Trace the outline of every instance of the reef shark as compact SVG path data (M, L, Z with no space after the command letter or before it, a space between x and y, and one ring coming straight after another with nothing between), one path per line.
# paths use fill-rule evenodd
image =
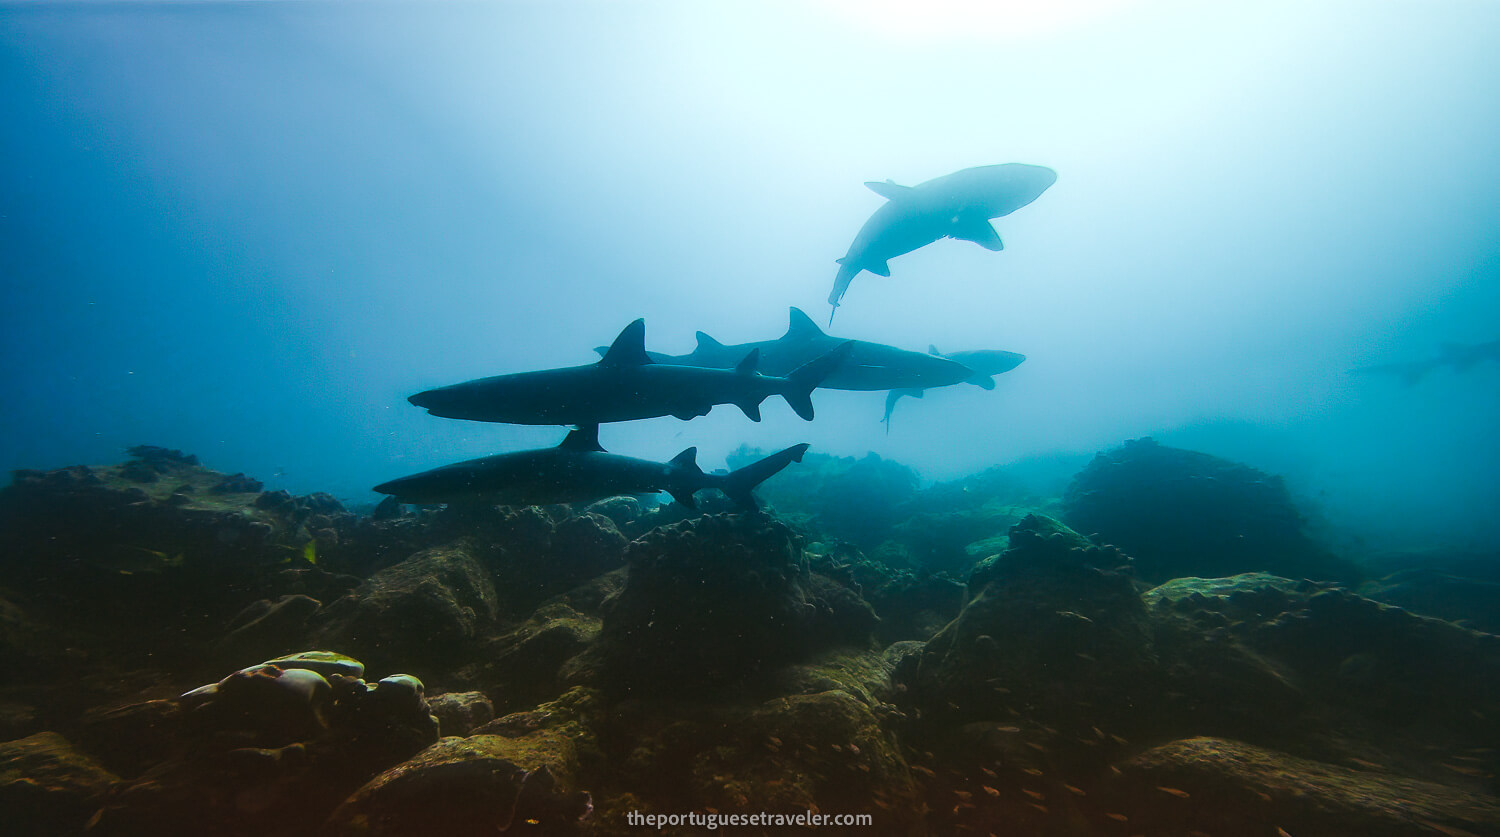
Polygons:
M700 330L697 334L697 346L693 352L684 355L648 354L652 361L661 364L727 368L751 352L759 352L760 368L768 375L786 374L840 346L850 346L846 360L831 370L819 384L820 388L864 391L943 386L961 382L974 376L974 371L954 360L860 340L847 340L828 335L800 309L791 307L787 332L776 340L724 345ZM595 349L603 355L608 349Z
M888 260L945 238L968 240L994 252L1003 249L1003 243L989 220L1005 216L1033 202L1056 181L1057 174L1051 168L1015 163L969 168L909 187L890 182L866 182L866 186L887 199L859 231L845 256L837 261L840 266L828 301L835 311L853 278L863 270L889 277Z
M972 384L987 390L993 390L996 386L993 376L1010 371L1026 360L1026 355L1000 350L979 350L942 353L933 345L929 345L930 355L953 360L972 370L973 374L962 382ZM927 388L904 388L891 390L887 395L883 420L889 432L891 414L897 402L903 397L923 398Z
M831 346L826 352L780 377L758 373L759 353L753 350L742 356L731 369L694 367L653 362L644 349L644 319L638 319L625 328L596 364L495 376L425 391L409 397L409 402L441 417L532 425L583 425L670 416L685 420L706 414L717 404L735 404L752 420L760 421L760 402L772 395L779 395L806 421L814 418L810 392L845 361L853 346L846 343Z
M590 501L617 495L667 492L684 507L695 508L694 493L715 487L743 507L756 508L752 489L793 462L800 462L809 445L800 443L726 474L707 474L696 463L696 447L689 447L665 464L606 452L599 444L597 423L577 427L556 447L507 453L451 464L380 484L373 491L394 496L398 502L419 504L482 501L499 505L542 505Z
M1368 366L1349 370L1349 374L1368 375L1373 374L1390 376L1398 379L1406 386L1414 386L1434 370L1445 366L1459 373L1467 372L1475 365L1484 361L1500 361L1500 340L1494 340L1478 344L1442 343L1438 356L1426 359Z

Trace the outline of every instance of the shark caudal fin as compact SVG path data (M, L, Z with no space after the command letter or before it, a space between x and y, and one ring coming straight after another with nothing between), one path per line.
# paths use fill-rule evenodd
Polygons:
M689 447L668 462L669 472L677 477L665 490L678 503L690 509L697 509L693 493L707 481L708 477L696 463L696 447Z
M854 341L847 341L823 355L803 365L787 375L789 385L781 394L797 415L805 420L810 421L814 419L814 410L810 398L812 391L830 374L847 360L854 347Z
M810 445L804 443L790 447L722 476L717 483L717 487L742 507L754 509L758 507L751 491L762 482L781 471L792 462L800 462Z

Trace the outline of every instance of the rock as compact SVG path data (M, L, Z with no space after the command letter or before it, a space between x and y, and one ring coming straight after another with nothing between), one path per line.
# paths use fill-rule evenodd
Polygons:
M562 667L572 658L583 652L600 632L601 620L597 617L587 616L561 601L544 604L524 623L513 631L491 642L486 652L489 659L482 676L502 713L519 710L556 697L563 689Z
M1217 577L1262 570L1286 577L1354 581L1362 574L1357 566L1333 555L1308 537L1304 520L1281 479L1242 465L1201 453L1162 446L1147 437L1100 454L1075 477L1064 498L1064 519L1069 526L1101 543L1113 544L1133 556L1140 577L1158 583L1184 576Z
M874 614L858 596L812 578L802 568L800 547L790 529L763 514L710 516L657 529L630 544L627 554L630 564L626 585L606 610L599 639L572 669L576 674L591 671L596 662L600 685L617 694L703 695L723 690L834 644L867 641ZM587 676L569 682L592 683Z
M1135 705L1149 706L1164 681L1152 645L1152 628L1123 555L1093 547L1086 539L1048 518L1033 514L1011 529L1009 550L976 568L969 583L970 599L956 619L926 644L910 675L911 698L925 719L947 723L1012 718L1011 711L1023 708L1039 722L1082 735L1095 725L1110 731L1136 719Z
M120 779L87 756L76 751L63 736L53 732L42 732L18 740L0 743L0 810L3 814L3 828L6 833L46 835L81 834L103 795Z
M300 645L307 634L309 620L321 606L321 602L309 596L298 594L288 594L274 601L260 600L247 607L231 621L229 633L216 644L214 651L216 659L224 661L262 656Z
M329 818L328 827L334 834L381 835L441 834L458 836L524 832L565 835L577 832L577 823L593 811L589 794L576 789L571 739L562 732L544 730L517 739L493 734L443 738L412 759L381 774L354 793Z
M1110 790L1113 805L1127 816L1132 830L1143 833L1277 834L1315 834L1324 837L1374 837L1437 833L1454 835L1500 833L1500 807L1490 794L1406 777L1376 769L1353 769L1309 760L1231 740L1197 737L1155 747L1124 763Z
M450 693L428 698L427 701L430 713L438 719L440 731L444 736L465 736L478 727L494 719L494 709L492 703L482 692L473 692Z
M318 615L315 635L320 646L344 648L379 669L413 665L430 678L455 661L463 658L483 632L493 625L498 613L497 596L488 572L467 544L459 543L423 551L374 575L349 594L325 607Z
M187 745L182 730L182 705L176 700L151 700L109 708L97 707L86 711L80 719L80 743L110 771L124 778L136 778L148 768L178 754Z
M1500 582L1465 577L1423 568L1416 568L1393 573L1375 581L1367 581L1357 589L1360 594L1378 601L1408 609L1419 614L1456 622L1485 633L1500 634Z

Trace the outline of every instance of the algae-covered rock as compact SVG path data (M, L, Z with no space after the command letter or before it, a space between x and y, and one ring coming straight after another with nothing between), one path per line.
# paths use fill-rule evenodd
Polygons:
M494 709L490 700L482 692L472 691L471 692L449 693L427 698L429 712L438 719L440 732L446 736L466 736L474 729L494 719Z
M572 834L593 809L589 793L576 789L571 740L563 733L545 730L519 739L491 734L444 738L408 761L381 774L350 796L328 819L328 828L335 834L366 835L487 835L502 833Z
M514 630L488 643L482 679L488 684L494 701L503 713L531 706L557 696L563 689L560 673L569 660L584 651L600 632L601 619L584 614L562 601L553 601L538 608L528 620Z
M81 834L103 796L119 779L92 759L74 749L64 737L54 732L45 732L0 744L0 830L17 835L48 835Z
M424 551L375 574L348 595L328 605L319 615L318 641L322 646L345 648L374 667L386 669L411 664L428 677L439 672L441 666L462 658L479 636L493 624L498 614L497 595L488 572L467 543L457 543Z
M848 589L805 572L799 544L791 529L763 514L710 516L655 530L629 545L629 574L625 586L606 611L599 639L586 655L597 667L584 662L573 669L586 683L596 670L599 684L617 694L706 695L761 676L764 672L832 645L867 643L876 618L866 603Z
M1066 524L1102 543L1113 544L1133 556L1140 577L1157 583L1181 576L1225 576L1243 572L1264 571L1294 578L1358 580L1359 567L1334 555L1308 537L1305 520L1293 502L1281 478L1207 454L1167 447L1148 438L1126 442L1122 447L1100 453L1074 479L1064 498Z
M1143 833L1274 834L1314 834L1324 837L1375 837L1420 834L1474 835L1500 832L1500 806L1489 793L1401 776L1373 764L1361 770L1310 760L1232 740L1199 737L1157 746L1125 762L1109 791L1111 804L1127 818L1132 829Z
M976 568L970 582L970 599L956 619L936 635L907 669L912 700L925 718L963 720L1000 719L1022 711L1050 724L1084 728L1124 723L1136 712L1135 703L1149 701L1161 682L1148 615L1133 583L1125 557L1115 551L1099 549L1057 522L1033 514L1011 529L1009 550Z

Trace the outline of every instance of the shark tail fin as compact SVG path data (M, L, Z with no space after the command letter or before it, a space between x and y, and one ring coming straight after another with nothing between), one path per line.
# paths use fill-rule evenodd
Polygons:
M805 442L788 448L731 472L721 478L718 487L735 502L743 507L752 509L759 508L751 491L762 482L779 472L793 462L800 462L809 447Z
M790 385L781 393L798 416L810 422L814 417L814 410L810 397L812 392L830 374L847 360L854 347L854 341L847 341L837 347L794 370L786 377Z
M690 509L696 510L697 506L693 496L695 491L705 483L706 476L696 462L697 447L689 447L668 462L669 471L680 478L665 490L678 503Z

